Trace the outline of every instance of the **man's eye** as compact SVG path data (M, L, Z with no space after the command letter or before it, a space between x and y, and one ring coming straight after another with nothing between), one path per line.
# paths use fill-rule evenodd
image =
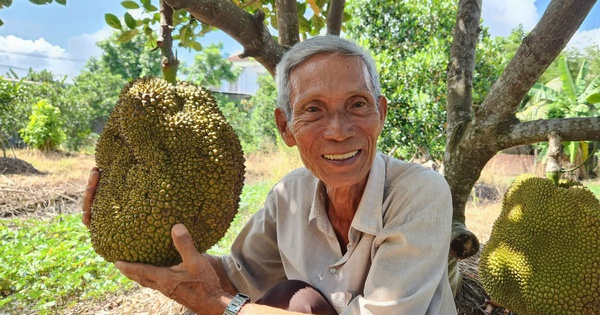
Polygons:
M309 107L305 110L308 112L316 112L320 109L318 107L312 106L310 107Z
M354 108L358 108L363 107L367 104L364 102L359 101L359 102L352 103L354 104L352 105Z

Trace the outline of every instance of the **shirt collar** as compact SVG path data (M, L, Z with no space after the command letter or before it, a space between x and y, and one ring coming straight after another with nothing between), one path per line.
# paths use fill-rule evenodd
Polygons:
M371 167L365 189L351 226L353 228L368 234L376 235L383 228L383 199L385 184L385 162L378 152L378 154L376 154Z
M382 229L383 223L383 198L385 182L385 162L378 152L373 161L368 177L364 192L352 223L351 227L364 233L376 235ZM309 215L309 222L321 215L327 218L325 210L325 198L326 190L323 182L319 180L314 190L314 194Z

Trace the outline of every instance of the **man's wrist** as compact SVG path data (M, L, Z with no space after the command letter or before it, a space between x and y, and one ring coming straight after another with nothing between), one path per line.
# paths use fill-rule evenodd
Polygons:
M224 315L237 315L241 309L243 305L247 304L245 303L250 303L250 298L242 293L238 293L231 301L227 306L223 314Z
M188 305L185 301L179 302L183 305L187 307L192 311L197 314L206 314L221 315L232 298L233 296L229 294L222 290L217 290L208 295L201 299L196 299Z

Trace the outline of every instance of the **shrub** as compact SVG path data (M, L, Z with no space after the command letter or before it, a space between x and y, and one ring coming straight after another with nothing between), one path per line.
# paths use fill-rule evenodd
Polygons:
M66 134L62 129L63 125L60 116L60 110L50 104L44 98L32 107L32 113L29 118L29 122L25 128L20 130L21 137L26 144L42 151L56 150L62 142L66 140Z

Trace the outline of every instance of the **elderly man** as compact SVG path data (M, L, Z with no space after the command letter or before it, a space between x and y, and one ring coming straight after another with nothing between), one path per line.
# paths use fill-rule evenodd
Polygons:
M447 275L447 259L451 226L451 198L447 183L441 175L418 165L404 162L377 152L376 144L383 127L387 111L387 100L381 93L374 60L353 42L333 36L319 36L299 43L286 53L277 67L278 107L275 113L278 130L287 146L297 146L305 167L291 172L271 189L262 208L249 221L236 239L228 256L218 257L198 253L185 227L179 223L172 228L173 242L184 260L180 265L164 268L135 263L117 262L115 266L129 278L159 291L200 314L283 314L289 311L318 314L457 314ZM84 205L84 223L89 224L91 201L99 176L96 170L91 175Z

